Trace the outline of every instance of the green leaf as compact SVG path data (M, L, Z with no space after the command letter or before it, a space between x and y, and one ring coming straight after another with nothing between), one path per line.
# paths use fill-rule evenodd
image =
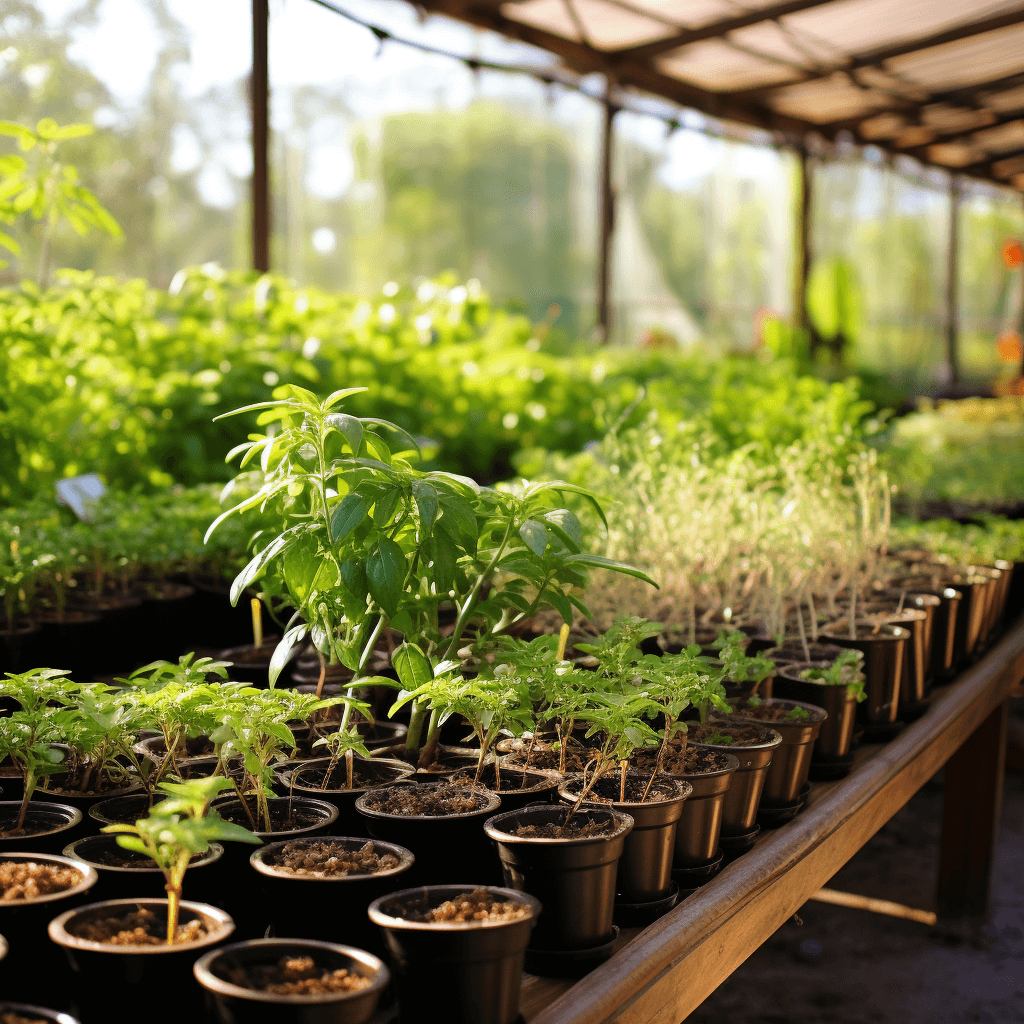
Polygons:
M547 528L536 520L530 519L523 523L519 530L520 535L529 549L541 559L544 555L549 541Z
M455 580L455 570L458 557L458 549L454 541L442 526L438 525L433 531L428 548L429 555L433 563L432 573L437 595L447 596L454 586Z
M276 648L270 662L269 669L269 688L274 688L277 680L284 668L295 645L305 638L308 632L308 626L305 622L286 631Z
M413 691L433 679L434 675L430 661L417 645L410 643L403 643L395 651L392 657L392 662L399 679L406 690Z
M384 440L378 435L370 431L364 431L363 439L368 452L374 457L384 464L390 467L392 460L392 454L390 449Z
M370 555L367 561L366 572L370 594L381 608L390 616L394 616L397 612L407 569L405 557L400 547L393 541L386 537L381 537L378 548Z
M429 535L439 512L439 503L437 491L431 484L421 480L414 480L412 484L412 491L420 519L421 528L424 535Z
M577 517L572 511L565 509L557 509L546 513L542 517L548 527L554 531L571 552L578 553L582 550L583 534L582 527Z
M439 494L440 521L449 535L471 554L476 554L478 538L478 528L476 516L472 505L461 496Z
M557 610L565 622L572 624L572 605L569 599L561 591L548 587L543 591L541 597Z
M603 568L630 576L643 581L658 589L658 584L648 575L638 568L598 555L584 553L571 555L564 559L565 563L579 564L597 568Z
M369 390L367 387L354 387L350 388L335 390L324 402L322 408L326 411L345 398L355 394L365 392Z
M607 530L608 524L604 511L597 498L591 491L579 485L572 484L565 481L557 480L532 484L525 492L525 497L529 498L541 493L552 490L560 493L565 492L580 495L592 506L599 516Z
M364 600L368 592L368 582L365 568L362 562L353 560L342 563L341 568L342 583L356 599Z
M362 443L364 430L361 423L356 417L343 413L336 413L326 417L325 424L336 430L344 436L350 447L353 455L358 455Z
M362 522L365 517L370 504L370 499L359 493L348 493L334 509L331 519L331 530L333 543L337 543L343 539Z
M395 513L402 490L398 486L385 489L377 499L374 506L373 519L375 526L379 529L383 529L392 519Z
M239 598L248 586L259 577L271 560L277 556L294 538L295 533L294 528L277 536L252 559L238 575L233 582L230 591L230 601L232 606L236 606Z

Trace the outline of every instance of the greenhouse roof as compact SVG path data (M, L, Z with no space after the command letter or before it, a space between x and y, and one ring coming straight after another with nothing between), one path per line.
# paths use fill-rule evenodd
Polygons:
M995 0L989 3L952 0L725 0L418 0L418 6L509 35L553 52L578 73L605 73L622 87L637 87L716 117L791 135L815 132L830 140L847 131L857 140L949 170L1024 190L1024 0Z

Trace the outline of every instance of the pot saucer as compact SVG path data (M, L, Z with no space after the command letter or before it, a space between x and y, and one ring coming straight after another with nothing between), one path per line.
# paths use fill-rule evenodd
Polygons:
M720 848L726 861L730 862L750 850L753 846L761 830L760 826L755 824L752 830L742 834L728 836L723 833L720 837Z
M673 880L678 884L680 890L689 890L704 885L716 876L721 869L723 862L723 853L721 847L713 859L703 864L691 867L681 868L673 868L672 873Z
M660 899L639 903L616 899L614 914L616 922L623 927L645 926L653 922L673 908L677 903L679 896L679 886L673 881L668 895Z
M792 820L803 808L810 790L810 784L808 781L800 790L797 800L788 804L778 804L766 805L762 802L758 809L757 816L758 824L764 829L773 829L778 828Z
M611 956L614 945L619 935L619 927L614 925L611 939L599 945L583 949L569 950L544 950L527 948L525 956L525 970L529 973L544 977L582 977Z

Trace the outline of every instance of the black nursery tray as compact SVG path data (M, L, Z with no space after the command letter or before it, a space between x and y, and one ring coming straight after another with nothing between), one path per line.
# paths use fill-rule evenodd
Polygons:
M1024 621L1022 617L983 658L948 685L933 691L928 711L888 744L865 744L857 751L850 775L839 781L812 782L803 811L779 829L761 832L752 848L648 928L622 927L611 958L578 981L525 975L520 1009L527 1024L648 1024L650 1020L682 1021L754 951L813 895L952 757L967 783L954 787L947 772L947 802L955 799L962 827L943 834L943 867L966 862L976 877L985 877L990 864L992 825L998 814L1006 701L1012 687L1024 680ZM951 923L982 916L985 893L964 893L960 874L940 872L939 909Z

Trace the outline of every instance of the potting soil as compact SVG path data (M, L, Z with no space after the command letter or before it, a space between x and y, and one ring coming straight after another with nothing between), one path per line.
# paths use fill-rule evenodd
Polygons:
M43 862L28 862L0 861L0 902L31 899L65 891L80 883L82 876L80 872L70 867Z
M372 984L371 979L343 968L331 971L316 965L313 956L284 956L274 965L253 965L233 968L228 971L228 980L233 984L242 988L278 995L298 996L319 995L341 992L352 992L364 989Z
M368 875L391 870L399 866L400 860L391 853L376 854L373 841L368 841L357 850L349 850L336 843L323 840L294 840L286 844L265 862L279 871L294 875L310 875L316 877L346 877L350 875Z

